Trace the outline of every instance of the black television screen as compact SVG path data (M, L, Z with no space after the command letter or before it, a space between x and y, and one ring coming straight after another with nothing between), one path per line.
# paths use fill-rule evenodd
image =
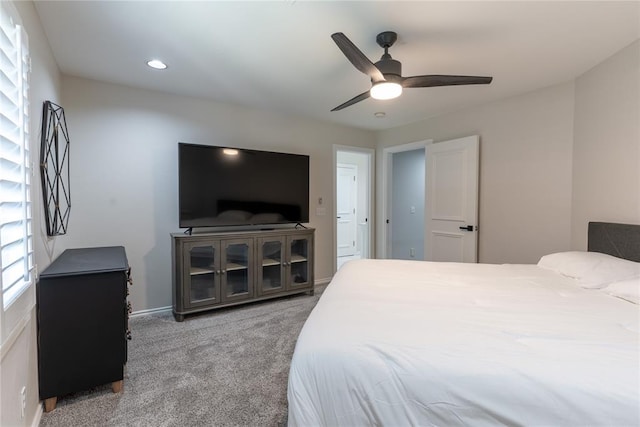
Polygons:
M179 143L179 224L181 228L222 226L240 226L295 223L309 222L309 156L264 151Z

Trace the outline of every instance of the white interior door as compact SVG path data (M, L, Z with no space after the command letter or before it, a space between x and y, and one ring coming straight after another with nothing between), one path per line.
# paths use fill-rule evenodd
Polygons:
M357 192L357 184L356 180L357 174L357 165L337 164L337 193L336 198L337 202L336 206L337 210L337 257L354 255L356 251L357 225L356 216Z
M425 259L432 261L477 262L477 238L479 151L479 136L472 136L428 145L426 149L426 194Z

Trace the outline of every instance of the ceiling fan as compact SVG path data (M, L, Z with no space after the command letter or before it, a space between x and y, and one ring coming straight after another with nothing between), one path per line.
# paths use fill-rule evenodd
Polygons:
M372 84L371 89L330 110L335 111L340 110L371 97L378 99L391 99L400 95L403 88L413 88L456 85L487 84L492 82L492 77L447 75L426 75L406 77L401 76L401 63L391 57L387 50L397 41L397 33L390 31L386 31L377 35L376 42L384 49L384 53L379 61L374 64L341 32L335 33L330 36L350 62L360 71L370 77Z

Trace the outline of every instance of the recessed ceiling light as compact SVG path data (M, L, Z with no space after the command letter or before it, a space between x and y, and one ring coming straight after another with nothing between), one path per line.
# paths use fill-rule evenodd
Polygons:
M375 112L374 115L376 118L384 118L386 115L386 113L384 112Z
M167 65L161 61L156 59L152 59L154 60L149 60L147 63L148 66L152 68L162 70L167 68Z
M236 149L225 148L224 150L223 148L223 152L225 155L234 156L235 156L239 154L239 151Z

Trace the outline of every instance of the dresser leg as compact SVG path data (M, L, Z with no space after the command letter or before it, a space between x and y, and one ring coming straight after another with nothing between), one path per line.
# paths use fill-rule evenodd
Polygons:
M123 380L119 380L119 381L112 382L112 389L113 393L118 393L122 391L123 385Z
M57 397L52 397L44 400L44 408L45 412L50 412L55 409L57 402Z

